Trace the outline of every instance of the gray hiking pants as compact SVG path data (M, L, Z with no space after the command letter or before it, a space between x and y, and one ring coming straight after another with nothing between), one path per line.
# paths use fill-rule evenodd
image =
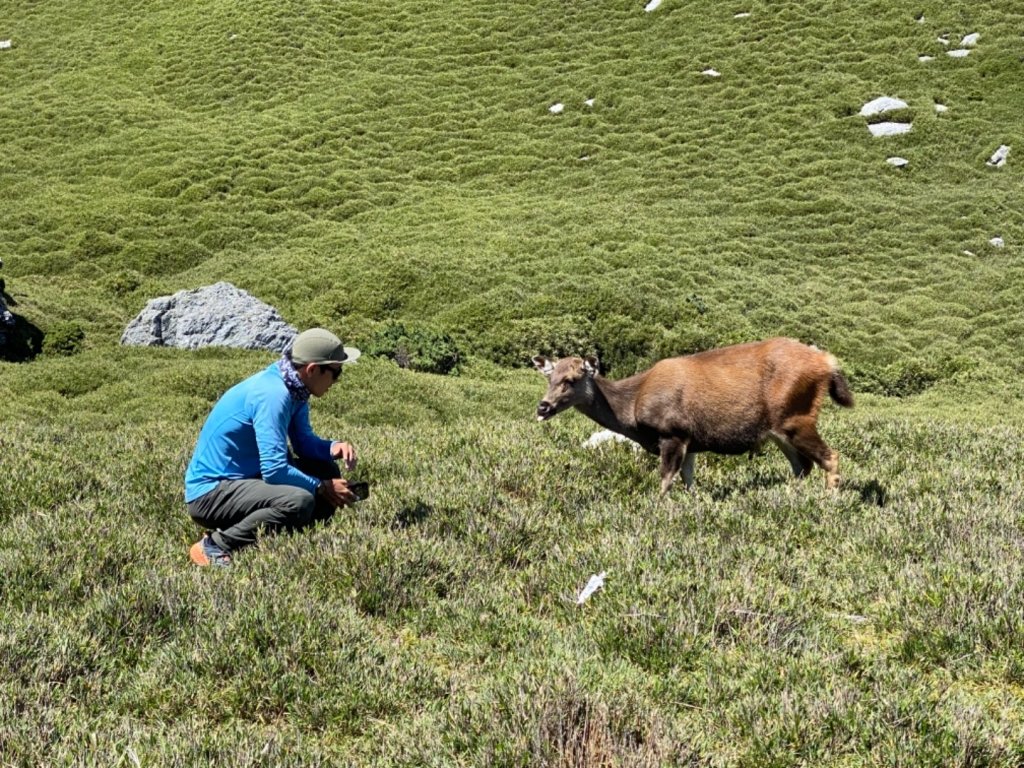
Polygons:
M299 530L317 521L330 519L336 509L329 502L303 489L288 485L271 485L260 479L222 480L215 489L188 503L188 512L195 522L208 529L213 529L211 536L217 545L230 552L255 543L259 531ZM342 475L336 462L293 458L290 462L302 472L319 479L336 478Z

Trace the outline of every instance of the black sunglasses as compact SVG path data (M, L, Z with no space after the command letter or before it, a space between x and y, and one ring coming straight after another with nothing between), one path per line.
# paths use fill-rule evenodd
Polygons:
M321 371L326 371L330 372L334 381L337 381L340 376L342 372L342 367L338 366L337 368L327 365L319 365Z

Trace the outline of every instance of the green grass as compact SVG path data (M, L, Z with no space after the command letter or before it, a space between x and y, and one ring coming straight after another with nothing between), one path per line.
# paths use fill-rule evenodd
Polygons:
M117 3L85 0L74 5L15 2L0 21L0 84L9 108L0 111L0 250L13 311L48 334L41 357L0 369L0 765L405 765L1012 766L1024 763L1022 539L1021 228L1021 12L1003 3L683 3L670 0L648 15L641 2ZM318 431L355 442L374 496L312 533L267 539L227 573L199 572L186 559L197 533L182 504L182 475L203 418L221 392L271 359L260 352L120 349L119 334L150 298L227 279L278 308L294 326L326 325L365 350L396 326L459 346L456 376L420 375L367 355L312 412ZM534 353L598 352L617 378L666 355L781 334L819 343L841 358L859 401L856 410L825 409L821 432L842 453L843 491L828 495L819 476L794 484L782 455L698 459L695 490L657 502L657 462L621 446L580 448L595 426L574 414L540 426L531 416L544 382L526 366ZM915 127L907 136L873 140L857 110L879 94L903 97ZM982 33L967 59L948 59L936 36ZM574 595L601 569L608 585L579 608ZM984 165L998 144L1014 147L1004 169ZM894 153L911 160L902 172L884 163Z

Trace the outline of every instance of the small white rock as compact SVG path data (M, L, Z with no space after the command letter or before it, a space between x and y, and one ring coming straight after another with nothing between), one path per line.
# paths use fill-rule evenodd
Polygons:
M12 48L12 40L9 39L5 40L0 40L0 49L8 49Z
M938 42L944 45L949 45L949 34L938 36L937 41Z
M1011 147L1007 145L1000 145L987 162L987 165L994 167L1002 167L1006 162Z
M585 448L594 448L607 442L634 443L630 439L616 432L607 429L594 432L581 446Z
M921 24L925 23L925 17L922 13L916 20L917 22Z
M591 98L584 101L584 104L589 107L593 107L595 102L595 98Z
M963 254L969 256L974 257L976 254L969 250L965 250L964 249Z
M555 103L549 107L549 112L553 114L559 114L563 112L564 108L564 104L560 103Z
M945 105L938 103L934 105L935 112L940 114L947 112L949 108Z
M952 50L947 52L947 55L954 58L964 58L970 54L970 49L965 49L964 48Z
M974 46L978 41L980 37L980 33L974 32L976 33L971 33L963 37L961 41L961 46Z
M900 99L886 96L882 96L864 104L859 113L862 116L871 116L883 113L907 108L908 104Z
M918 58L920 62L928 62L934 60L934 57L929 55L920 55Z
M912 127L911 123L882 122L867 125L869 130L873 136L878 137L897 135L910 132Z
M734 18L738 19L750 17L752 15L748 12L742 12L734 14Z
M710 77L720 77L721 73L716 70L712 68L708 68L710 69L703 70L701 74Z
M650 0L644 8L645 12L650 12L656 10L661 4L662 0Z
M887 158L886 162L891 165L895 167L900 168L907 166L910 162L906 159L898 156Z
M998 248L1002 248L1005 244L1003 238L997 236L990 239L989 243L993 246Z

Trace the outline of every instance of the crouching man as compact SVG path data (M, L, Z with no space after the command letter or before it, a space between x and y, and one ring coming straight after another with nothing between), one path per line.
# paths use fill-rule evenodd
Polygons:
M260 529L269 531L302 529L316 521L329 519L337 508L355 501L336 461L342 461L348 471L356 468L356 449L347 442L326 440L313 433L309 417L309 397L323 397L341 375L343 365L356 361L360 350L344 346L337 336L325 329L315 328L300 333L278 361L228 390L216 403L204 423L185 476L185 498L191 518L208 530L190 549L191 560L201 566L229 566L234 552L255 542Z

